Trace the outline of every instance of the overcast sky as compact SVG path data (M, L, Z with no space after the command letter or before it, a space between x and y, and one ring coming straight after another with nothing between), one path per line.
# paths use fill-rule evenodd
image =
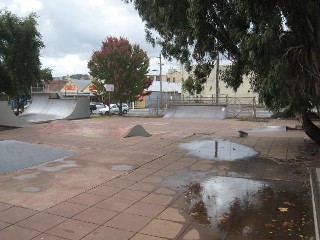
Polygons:
M80 73L84 74L88 73L87 63L90 58L93 51L98 50L101 46L101 42L105 40L107 36L126 37L132 43L139 44L147 53L150 59L150 70L159 69L159 60L157 57L160 51L159 47L153 48L151 44L147 43L145 39L144 25L138 14L131 4L126 4L119 0L1 0L0 5L0 9L6 9L20 17L25 17L31 12L35 12L38 16L38 30L41 34L45 47L41 53L42 67L52 67L54 76L72 75L70 74ZM163 73L166 73L168 68L180 68L176 62L170 63L164 60ZM160 72L152 72L156 74Z

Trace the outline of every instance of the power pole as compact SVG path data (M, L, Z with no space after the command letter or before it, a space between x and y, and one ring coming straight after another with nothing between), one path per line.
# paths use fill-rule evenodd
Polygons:
M159 78L160 82L160 108L162 108L162 59L161 54L160 52L158 59L159 57L160 64L159 62L160 66L160 80Z
M220 104L219 103L219 51L217 54L217 58L216 63L217 61L216 68L216 105Z

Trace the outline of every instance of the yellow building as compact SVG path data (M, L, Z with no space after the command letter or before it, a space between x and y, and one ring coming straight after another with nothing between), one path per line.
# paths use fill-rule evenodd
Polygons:
M222 81L220 77L220 71L227 67L230 63L226 61L221 61L220 59L219 66L218 91L217 90L217 85L216 81L217 77L216 65L213 69L206 82L203 86L202 92L196 96L192 96L187 92L184 91L182 94L182 98L190 98L205 99L211 98L215 99L217 92L221 101L226 102L232 99L237 98L239 101L248 102L252 101L253 97L257 97L257 93L253 92L250 82L248 77L244 76L243 82L237 90L236 92L231 88L227 87L225 82ZM190 75L185 69L182 75L183 79L187 79Z

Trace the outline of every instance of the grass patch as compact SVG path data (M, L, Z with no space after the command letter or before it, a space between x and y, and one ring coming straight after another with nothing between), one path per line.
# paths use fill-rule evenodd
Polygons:
M90 118L103 118L110 117L108 115L91 115Z
M239 121L243 121L256 122L269 122L269 119L263 118L240 118Z

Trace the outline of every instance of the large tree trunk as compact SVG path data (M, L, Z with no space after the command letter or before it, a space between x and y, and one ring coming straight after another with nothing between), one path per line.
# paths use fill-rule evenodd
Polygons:
M320 144L320 130L310 119L307 113L303 113L302 116L303 128L306 134L314 141L319 144Z

